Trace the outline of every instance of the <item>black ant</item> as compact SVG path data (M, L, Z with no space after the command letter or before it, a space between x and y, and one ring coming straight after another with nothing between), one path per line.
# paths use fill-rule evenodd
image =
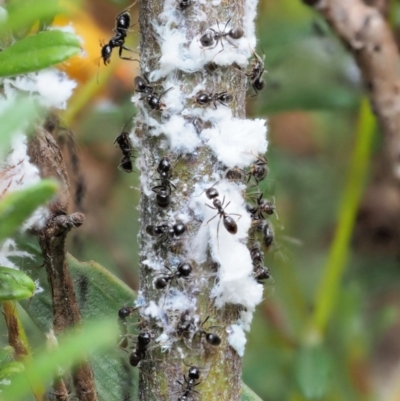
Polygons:
M204 335L207 343L214 346L218 346L220 345L222 340L221 340L220 336L214 333L212 333L202 329L202 327L208 320L210 316L209 316L201 323L200 328L197 332L200 336ZM208 330L213 327L217 327L215 326L211 326L206 330Z
M256 220L261 220L265 219L264 212L268 215L276 214L275 209L276 211L276 207L274 203L274 202L264 199L262 199L263 194L261 192L256 199L257 206L249 205L246 206L247 211L251 214L252 218Z
M158 206L164 208L169 206L171 201L171 187L176 188L174 184L172 184L170 180L171 178L171 172L172 166L169 157L163 157L160 161L157 170L160 176L159 181L160 181L160 185L152 187L152 191L156 193L156 202Z
M233 99L232 95L227 93L226 91L222 92L213 94L211 93L201 92L196 95L196 102L201 105L204 106L209 105L211 102L214 106L216 110L217 107L217 102L223 105L228 107L227 103L230 103Z
M239 180L244 181L246 177L246 173L244 170L237 167L233 167L235 168L228 168L225 172L225 178L227 178L229 180Z
M178 7L182 10L184 10L188 8L192 5L192 0L180 0L179 3Z
M129 307L124 307L118 310L118 321L120 328L122 340L120 341L119 346L122 348L126 348L128 344L128 336L127 323L126 318L130 317L131 316L133 312L137 310L137 308Z
M152 191L156 193L156 201L157 205L161 208L165 208L169 206L171 202L171 186L167 186L161 185L160 186L156 186L152 188Z
M136 76L134 79L134 89L136 92L148 94L153 94L154 90L153 86L151 86L146 76L144 74L144 78L140 76Z
M154 91L154 87L149 83L148 78L144 74L144 78L139 76L135 77L134 82L134 91L145 94L140 98L141 100L146 99L148 105L151 109L156 110L160 110L164 108L165 104L161 100L162 96L166 94L172 87L166 90L159 95Z
M230 17L225 25L224 29L222 31L219 26L219 22L217 20L218 31L212 28L208 28L208 32L204 33L200 38L200 42L202 46L211 49L215 48L218 44L220 42L223 49L222 37L226 39L229 43L236 47L228 38L233 39L239 39L244 36L244 32L243 28L239 27L232 28L228 31L224 31L232 19Z
M257 156L257 159L255 163L251 165L249 172L247 173L248 177L248 183L250 180L253 176L256 182L256 185L265 178L268 173L268 169L266 166L268 163L267 159L263 156Z
M148 344L149 344L151 340L151 336L149 332L147 331L140 331L137 338L137 343L135 348L130 355L129 360L130 364L135 367L144 359L147 351Z
M253 265L253 270L254 276L257 282L261 284L264 284L264 280L268 279L270 276L269 269L263 266L264 255L260 248L260 244L259 243L255 243L253 247L250 249L250 253Z
M265 82L262 77L265 71L264 67L264 63L260 56L254 51L253 50L253 55L254 59L251 72L252 73L246 74L249 78L256 95L258 94L258 91L262 90L265 86Z
M175 271L172 271L168 266L164 266L169 270L169 273L165 274L161 277L159 277L155 280L154 284L156 289L164 289L168 284L168 283L178 279L181 278L187 279L190 275L192 271L192 267L190 263L186 262L184 262L179 264Z
M263 220L255 220L255 227L257 231L262 233L263 239L263 245L268 252L269 248L273 245L275 235L273 230L271 226L267 221Z
M195 330L195 320L192 315L191 315L189 310L186 310L186 311L182 313L177 324L176 328L176 332L179 337L181 337L189 334L190 332Z
M237 224L233 218L229 216L232 215L240 216L239 219L241 218L241 215L233 213L227 214L224 209L225 197L224 197L222 202L218 199L219 193L217 189L213 187L206 189L206 195L213 203L213 207L207 204L205 205L212 209L217 210L217 214L209 220L206 224L207 224L219 215L220 219L217 226L217 236L218 238L219 226L222 218L224 226L228 232L232 234L236 234L238 229ZM225 207L225 210L229 206L230 202L228 202Z
M162 92L159 96L158 94L154 92L148 93L143 97L139 98L141 99L145 98L149 107L153 110L161 110L167 106L161 101L162 96L164 96L168 91L172 89L172 87Z
M149 235L158 237L165 242L178 238L184 234L186 230L186 225L182 223L177 223L173 225L166 224L156 225L158 226L149 225L146 227L146 231Z
M129 48L124 45L128 30L130 27L130 15L128 11L132 6L132 5L126 9L116 16L116 26L113 30L116 34L110 40L107 44L101 43L102 48L101 51L101 57L103 60L104 65L109 65L111 56L113 48L119 48L119 57L124 60L139 61L131 58L122 56L122 50L125 50L133 52L133 50Z
M178 380L177 381L184 389L182 394L178 399L178 401L187 401L189 396L191 396L193 392L194 393L200 394L199 392L195 390L195 387L200 384L202 383L200 382L196 382L199 380L200 376L200 371L198 367L192 366L189 369L187 377L184 374L184 383Z
M114 144L118 145L123 155L123 157L119 166L119 168L120 168L126 172L130 173L133 171L132 154L132 148L131 143L129 137L129 132L125 131L124 132L124 127L120 135L114 140Z
M130 25L130 15L128 11L136 2L134 3L119 14L116 17L116 26L114 30L114 32L118 33L122 35L127 35L127 32L131 26Z

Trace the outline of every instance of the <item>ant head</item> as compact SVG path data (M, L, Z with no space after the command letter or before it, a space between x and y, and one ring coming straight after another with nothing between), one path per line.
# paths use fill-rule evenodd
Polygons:
M191 366L189 369L188 374L188 376L190 379L197 380L200 378L200 372L199 368L195 366Z
M137 308L129 307L123 307L118 311L118 315L120 319L124 319L130 316L136 309Z
M151 339L151 335L150 332L146 331L141 331L138 335L138 343L142 345L146 345L150 343Z
M210 47L214 45L215 41L214 37L215 35L213 31L209 30L209 31L203 34L200 38L200 42L203 48L204 47Z
M180 277L187 277L191 274L192 270L192 266L191 264L187 262L182 262L184 263L180 263L177 268L177 272L179 273Z
M217 334L213 333L207 333L206 336L206 340L210 345L217 346L221 344L221 339Z
M179 237L184 234L187 228L185 224L181 223L177 223L172 226L173 231L173 234L177 237Z
M154 285L156 289L163 289L167 287L168 282L167 278L163 277L159 277L155 280Z

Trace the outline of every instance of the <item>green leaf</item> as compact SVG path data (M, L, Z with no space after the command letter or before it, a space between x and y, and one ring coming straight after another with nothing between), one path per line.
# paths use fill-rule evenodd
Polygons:
M4 153L7 149L11 136L20 130L26 129L33 120L38 117L38 112L39 110L37 104L34 99L26 96L27 97L19 97L15 99L7 101L2 107L0 114L1 127L0 142L0 157L4 157Z
M1 367L9 362L13 360L14 351L13 347L12 347L8 345L2 348L0 348L0 367Z
M14 375L11 385L3 388L3 392L1 394L2 400L13 401L17 401L22 399L32 392L31 385L33 389L47 384L60 367L67 366L72 363L77 363L81 361L88 355L115 344L115 339L117 335L115 324L107 319L100 322L90 323L82 328L79 332L67 335L59 341L59 347L52 350L44 350L37 353L34 361L27 362L24 374ZM25 380L28 376L30 381Z
M314 345L310 346L304 346L297 351L294 362L294 371L295 379L303 396L308 400L314 400L319 399L325 395L328 389L331 364L331 359L326 349L321 345Z
M241 401L262 401L262 399L249 388L246 384L242 382L242 386Z
M112 319L111 325L118 329L118 311L122 306L132 305L136 296L133 290L99 264L94 262L80 262L69 255L68 262L73 279L83 321L96 317L108 318ZM119 337L117 334L114 339L115 347L103 354L91 357L90 362L93 369L97 389L100 401L120 401L126 393L132 393L131 384L138 381L132 377L138 373L132 369L128 361L128 354L118 348ZM52 309L49 289L46 278L40 275L45 269L34 269L34 279L40 278L40 283L45 291L36 295L30 302L22 302L22 306L43 332L47 332L52 326ZM34 253L34 247L22 248L18 243L18 248ZM134 395L132 399L136 399Z
M5 196L0 202L0 242L13 234L32 213L41 205L52 198L55 195L59 185L55 181L49 180L43 180L38 183L21 190L17 190Z
M19 373L23 372L25 369L25 367L21 362L13 361L5 365L0 368L0 381L13 375Z
M6 267L0 267L0 301L7 301L18 300L32 297L35 290L35 284L33 280L27 275L22 271Z
M28 72L37 71L51 66L61 62L80 52L80 43L78 37L70 33L64 32L56 30L44 31L37 34L26 37L0 52L0 77L13 76Z
M17 31L21 29L30 29L35 22L41 20L46 20L51 21L57 13L58 14L65 13L67 10L65 4L60 4L60 1L38 0L12 0L7 2L7 10L9 14L9 18L3 28L5 30Z

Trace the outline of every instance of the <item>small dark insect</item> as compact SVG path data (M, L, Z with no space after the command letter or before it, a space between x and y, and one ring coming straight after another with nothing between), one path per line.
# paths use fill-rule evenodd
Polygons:
M247 174L248 178L248 183L250 180L253 176L256 182L256 185L265 178L268 173L268 169L266 166L268 163L267 159L263 156L257 156L257 158L256 162L251 165L250 169Z
M268 268L261 266L260 266L255 269L254 270L254 277L259 284L265 284L265 281L263 280L266 280L270 278L270 273Z
M246 172L243 170L237 167L233 167L235 168L228 168L225 172L225 178L229 179L227 180L232 180L236 181L237 180L244 181L246 177Z
M271 226L267 221L263 220L254 220L254 224L256 231L261 232L263 237L263 244L264 248L268 251L273 244L274 242L274 236L275 238L274 232Z
M126 318L131 316L133 312L137 310L137 308L129 307L122 307L118 312L118 317L120 321L126 322Z
M172 187L176 188L174 184L172 184L171 180L172 170L172 166L169 157L163 157L160 161L157 170L160 176L159 181L160 181L160 185L152 187L152 191L156 193L156 202L158 206L164 208L169 206L171 201L171 196Z
M216 326L209 326L207 330L203 330L202 328L204 324L208 321L209 317L209 315L201 324L199 330L196 332L201 336L205 335L206 342L210 344L211 345L216 346L220 345L222 340L221 340L220 336L214 333L208 332L209 329L213 327L218 327Z
M264 284L264 280L268 279L270 276L269 269L263 266L264 255L262 251L261 252L260 244L256 242L250 250L250 254L252 259L253 267L253 273L254 277L258 283L263 284Z
M276 214L275 210L276 208L275 203L262 198L263 194L261 192L258 197L256 199L256 204L255 206L247 204L246 208L249 212L254 220L264 220L265 218L264 213L268 215Z
M184 382L182 383L183 382L177 380L177 384L178 383L184 388L182 394L178 399L178 401L187 401L189 396L192 398L192 393L195 393L200 394L199 392L195 390L195 387L201 383L202 382L196 382L199 380L200 376L200 369L194 366L190 366L188 373L188 376L184 375Z
M128 31L130 27L130 15L128 11L132 6L132 5L120 13L116 17L116 27L112 30L115 32L115 36L111 38L108 44L100 43L101 47L101 57L103 60L104 65L109 64L113 48L119 48L119 57L124 60L139 61L131 58L122 56L122 50L125 50L133 52L133 50L125 46L125 40Z
M246 74L249 78L252 86L254 90L256 96L258 93L258 91L262 90L265 86L265 82L262 77L265 71L264 66L264 62L262 58L254 51L253 50L253 54L254 60L252 66L252 71L248 74Z
M118 53L120 58L124 60L135 61L140 61L129 57L122 56L122 50L126 50L132 52L134 51L124 45L125 41L126 34L122 34L118 31L117 34L109 40L108 44L100 43L101 47L101 57L103 60L104 65L109 65L113 49L116 48L120 48Z
M129 137L129 132L124 131L114 140L114 144L117 144L124 155L130 152L131 152L132 148L131 143Z
M194 332L196 328L195 325L195 320L192 315L191 315L189 310L186 310L186 311L182 313L179 319L179 321L176 327L176 332L179 337L184 336L188 336L190 332Z
M156 289L162 289L166 288L169 283L180 278L187 279L190 275L192 271L192 267L190 263L186 262L184 262L179 264L175 271L172 271L168 266L164 266L169 270L169 273L165 274L164 274L160 277L157 278L154 283Z
M188 8L192 5L192 0L180 0L179 3L178 7L182 10L184 10Z
M227 103L230 103L233 99L232 95L224 91L225 92L215 93L215 94L203 92L199 92L196 96L196 102L201 105L204 106L209 105L211 102L214 106L216 110L217 107L217 102L223 105L228 107Z
M140 331L138 335L137 340L136 346L135 348L130 355L129 360L130 364L135 367L144 359L147 351L148 344L149 344L151 340L151 336L149 332L147 331Z
M136 92L148 94L152 94L154 91L154 90L153 86L151 86L145 74L144 77L144 78L140 76L136 76L134 79L134 89Z
M222 203L218 198L219 194L217 188L211 187L206 190L206 195L209 199L213 201L213 207L207 204L205 205L212 209L217 210L217 214L213 217L207 221L206 225L211 221L218 216L220 219L217 226L217 237L218 239L219 227L222 218L223 224L227 231L232 234L236 234L238 229L237 224L234 219L229 216L234 215L239 216L239 220L241 217L241 215L233 213L227 214L224 210L229 206L230 202L228 202L224 209L225 197L224 197Z
M141 99L145 98L149 107L153 110L161 110L165 108L166 106L161 100L162 96L164 96L168 91L172 89L172 87L162 92L159 96L157 93L153 92L146 94L145 97L141 97L140 99Z
M126 317L127 318L131 316L133 312L137 310L137 308L129 307L122 307L118 312L118 321L120 329L121 336L122 338L120 342L119 343L119 347L122 348L126 348L128 345L128 333Z
M222 47L221 52L224 48L222 40L224 38L232 45L236 47L236 45L229 40L234 38L234 40L239 39L244 36L244 32L243 28L239 27L232 28L227 32L226 29L230 22L231 18L227 22L222 31L219 26L219 22L217 21L218 31L212 28L208 28L208 29L200 38L200 42L203 47L211 49L215 48L220 42Z
M129 137L129 132L123 130L127 127L125 126L122 130L121 134L114 140L114 144L117 144L121 151L123 155L123 156L120 163L119 168L125 171L126 172L131 173L133 170L133 164L131 159L135 156L132 155L132 148L131 143Z
M156 225L158 226L149 225L146 227L146 231L149 235L157 237L164 242L169 242L180 237L185 233L186 229L186 225L182 223L177 223L173 225L167 224Z

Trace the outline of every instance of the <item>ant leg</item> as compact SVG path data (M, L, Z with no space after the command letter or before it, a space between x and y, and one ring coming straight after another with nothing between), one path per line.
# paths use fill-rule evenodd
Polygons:
M219 41L221 44L222 49L216 54L214 56L212 60L213 62L215 58L215 57L224 50L224 46L223 43L222 38L218 40L217 39L216 44L213 48L215 48L217 45Z
M127 57L123 57L122 55L122 51L123 49L128 51L135 52L131 49L130 49L123 45L122 45L120 46L119 47L119 57L122 59L127 60L140 62L140 60Z
M218 250L219 248L219 228L222 216L221 214L220 217L220 218L217 225L217 236Z
M221 31L225 33L225 31L232 18L231 16L227 21L225 25L224 29L225 30ZM217 20L218 29L219 28L219 24Z
M227 42L233 46L233 47L237 49L238 47L238 46L230 41L228 37L226 37Z
M216 215L209 220L207 221L206 225L209 225L207 224L218 216L218 212Z
M239 216L238 220L241 220L239 219L243 216L242 215L233 213L229 213L229 215L234 215Z

